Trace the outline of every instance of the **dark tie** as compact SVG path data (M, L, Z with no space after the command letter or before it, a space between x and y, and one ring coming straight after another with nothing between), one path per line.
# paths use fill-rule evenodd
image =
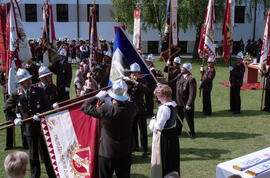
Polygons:
M27 98L26 96L27 100L30 100L30 93L31 95L30 90L27 90Z

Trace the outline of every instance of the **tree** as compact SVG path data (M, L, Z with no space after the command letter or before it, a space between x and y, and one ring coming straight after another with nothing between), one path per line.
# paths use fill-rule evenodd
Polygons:
M141 15L142 21L143 31L147 31L147 29L154 29L158 30L160 42L161 45L162 35L163 37L162 32L164 28L166 15L166 10L167 0L139 0L139 4L141 11ZM137 5L137 1L135 0L110 0L112 1L112 5L115 9L116 11L115 16L114 14L116 20L122 23L126 26L129 33L133 33L133 11L136 9Z

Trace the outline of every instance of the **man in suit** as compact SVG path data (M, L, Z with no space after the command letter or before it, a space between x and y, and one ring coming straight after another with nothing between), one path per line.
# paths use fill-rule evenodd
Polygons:
M133 148L132 146L133 151L138 151L139 146L138 141L138 127L139 125L140 135L140 141L143 153L142 154L143 157L147 157L148 147L147 127L146 118L146 106L145 99L144 99L149 91L149 90L146 85L142 82L139 76L140 76L141 72L139 64L135 63L133 63L130 67L130 74L131 72L130 78L125 78L126 81L128 85L128 93L130 97L131 102L132 101L136 104L138 108L138 112L135 118L133 128Z
M191 73L192 65L189 63L184 63L182 67L181 68L181 73L174 79L169 82L169 85L173 85L176 81L176 102L178 106L178 114L181 120L183 121L184 117L186 117L188 125L190 129L190 136L191 138L195 138L194 117L194 104L196 96L196 81L194 77L193 77ZM178 130L179 128L179 134L181 134L182 130L182 125L178 120L177 125Z
M26 138L28 144L29 150L30 159L31 175L32 178L40 178L40 174L39 145L41 150L43 148L44 160L45 164L47 173L49 177L56 177L50 160L45 141L41 132L40 120L37 114L42 113L51 109L50 105L42 88L32 86L32 82L31 77L32 77L26 69L18 69L17 74L17 78L19 85L20 83L21 88L13 93L11 95L8 99L5 104L4 111L8 119L14 122L15 125L22 125L22 120L26 119L33 116L33 120L28 122L24 123L23 133ZM17 107L18 111L17 115L13 110Z
M265 67L265 74L261 74L265 77L265 88L264 86L265 92L265 106L263 110L263 111L270 112L270 70L269 68L270 62L269 58L267 61L267 65Z
M214 67L215 63L215 61L213 58L209 58L207 62L207 69L204 70L204 69L202 66L200 70L203 75L202 81L200 83L200 88L202 88L203 92L203 113L206 115L210 115L212 114L211 99L211 93L213 86L213 80L215 76L216 72Z
M131 148L132 124L135 117L137 113L137 108L135 103L127 101L129 98L127 94L127 86L125 82L122 79L116 80L113 85L111 90L109 90L108 94L111 98L112 104L104 104L100 106L97 106L97 103L102 102L107 94L107 92L102 91L95 96L91 98L82 105L81 110L85 113L100 120L102 125L101 132L101 142L99 148L99 174L100 178L112 178L113 172L115 171L117 177L122 178L126 178L130 177L131 157Z
M55 85L53 83L52 77L52 73L47 67L42 65L39 69L39 77L40 81L37 86L43 88L48 98L50 105L53 106L53 104L57 102L58 99L57 94L57 89Z
M243 56L242 52L239 52L236 57L237 63L232 67L233 66L229 66L230 74L230 110L228 110L235 113L233 114L239 114L241 109L241 101L240 90L241 86L242 86L245 69L245 67L242 61L244 56Z
M62 48L59 53L59 60L53 64L50 68L50 69L53 73L57 75L57 82L56 82L58 97L58 102L61 102L69 99L70 98L69 94L71 81L72 79L72 68L70 63L68 63L67 58L67 51L63 48Z

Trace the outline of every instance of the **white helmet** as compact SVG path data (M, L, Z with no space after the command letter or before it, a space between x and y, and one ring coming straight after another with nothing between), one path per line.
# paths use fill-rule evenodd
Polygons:
M244 57L244 56L242 52L239 52L236 57L238 59L243 59Z
M215 60L213 59L215 58L209 57L207 61L208 62L214 62Z
M43 66L40 66L38 73L39 71L39 78L46 77L44 76L50 75L53 73L49 71L51 70L48 69L48 67L41 65Z
M145 60L149 62L152 62L153 63L154 58L153 54L149 54Z
M59 53L60 56L65 56L66 58L67 54L67 51L63 48L62 48Z
M141 72L139 64L137 64L136 62L134 63L130 66L130 72Z
M19 68L16 74L17 79L17 83L20 83L26 80L31 78L32 76L28 71L28 70L20 68Z
M128 89L127 84L123 81L125 80L120 79L118 80L117 80L113 83L112 87L108 92L109 96L115 99L115 100L122 101L127 101L129 98L128 94L127 96L127 91Z
M109 50L105 52L105 55L109 57L111 57L111 51Z
M182 67L189 71L190 73L191 71L192 67L191 63L184 63Z
M175 57L173 62L179 64L181 64L181 58L177 56L178 57Z

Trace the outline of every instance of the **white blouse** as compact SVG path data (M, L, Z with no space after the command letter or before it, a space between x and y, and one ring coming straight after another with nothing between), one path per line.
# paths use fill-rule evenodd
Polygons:
M157 114L155 119L152 119L149 124L149 127L151 131L155 133L159 130L163 130L164 127L167 121L170 117L171 113L171 111L169 107L170 106L176 107L177 105L175 101L170 101L172 102L168 102L160 106L159 106Z

